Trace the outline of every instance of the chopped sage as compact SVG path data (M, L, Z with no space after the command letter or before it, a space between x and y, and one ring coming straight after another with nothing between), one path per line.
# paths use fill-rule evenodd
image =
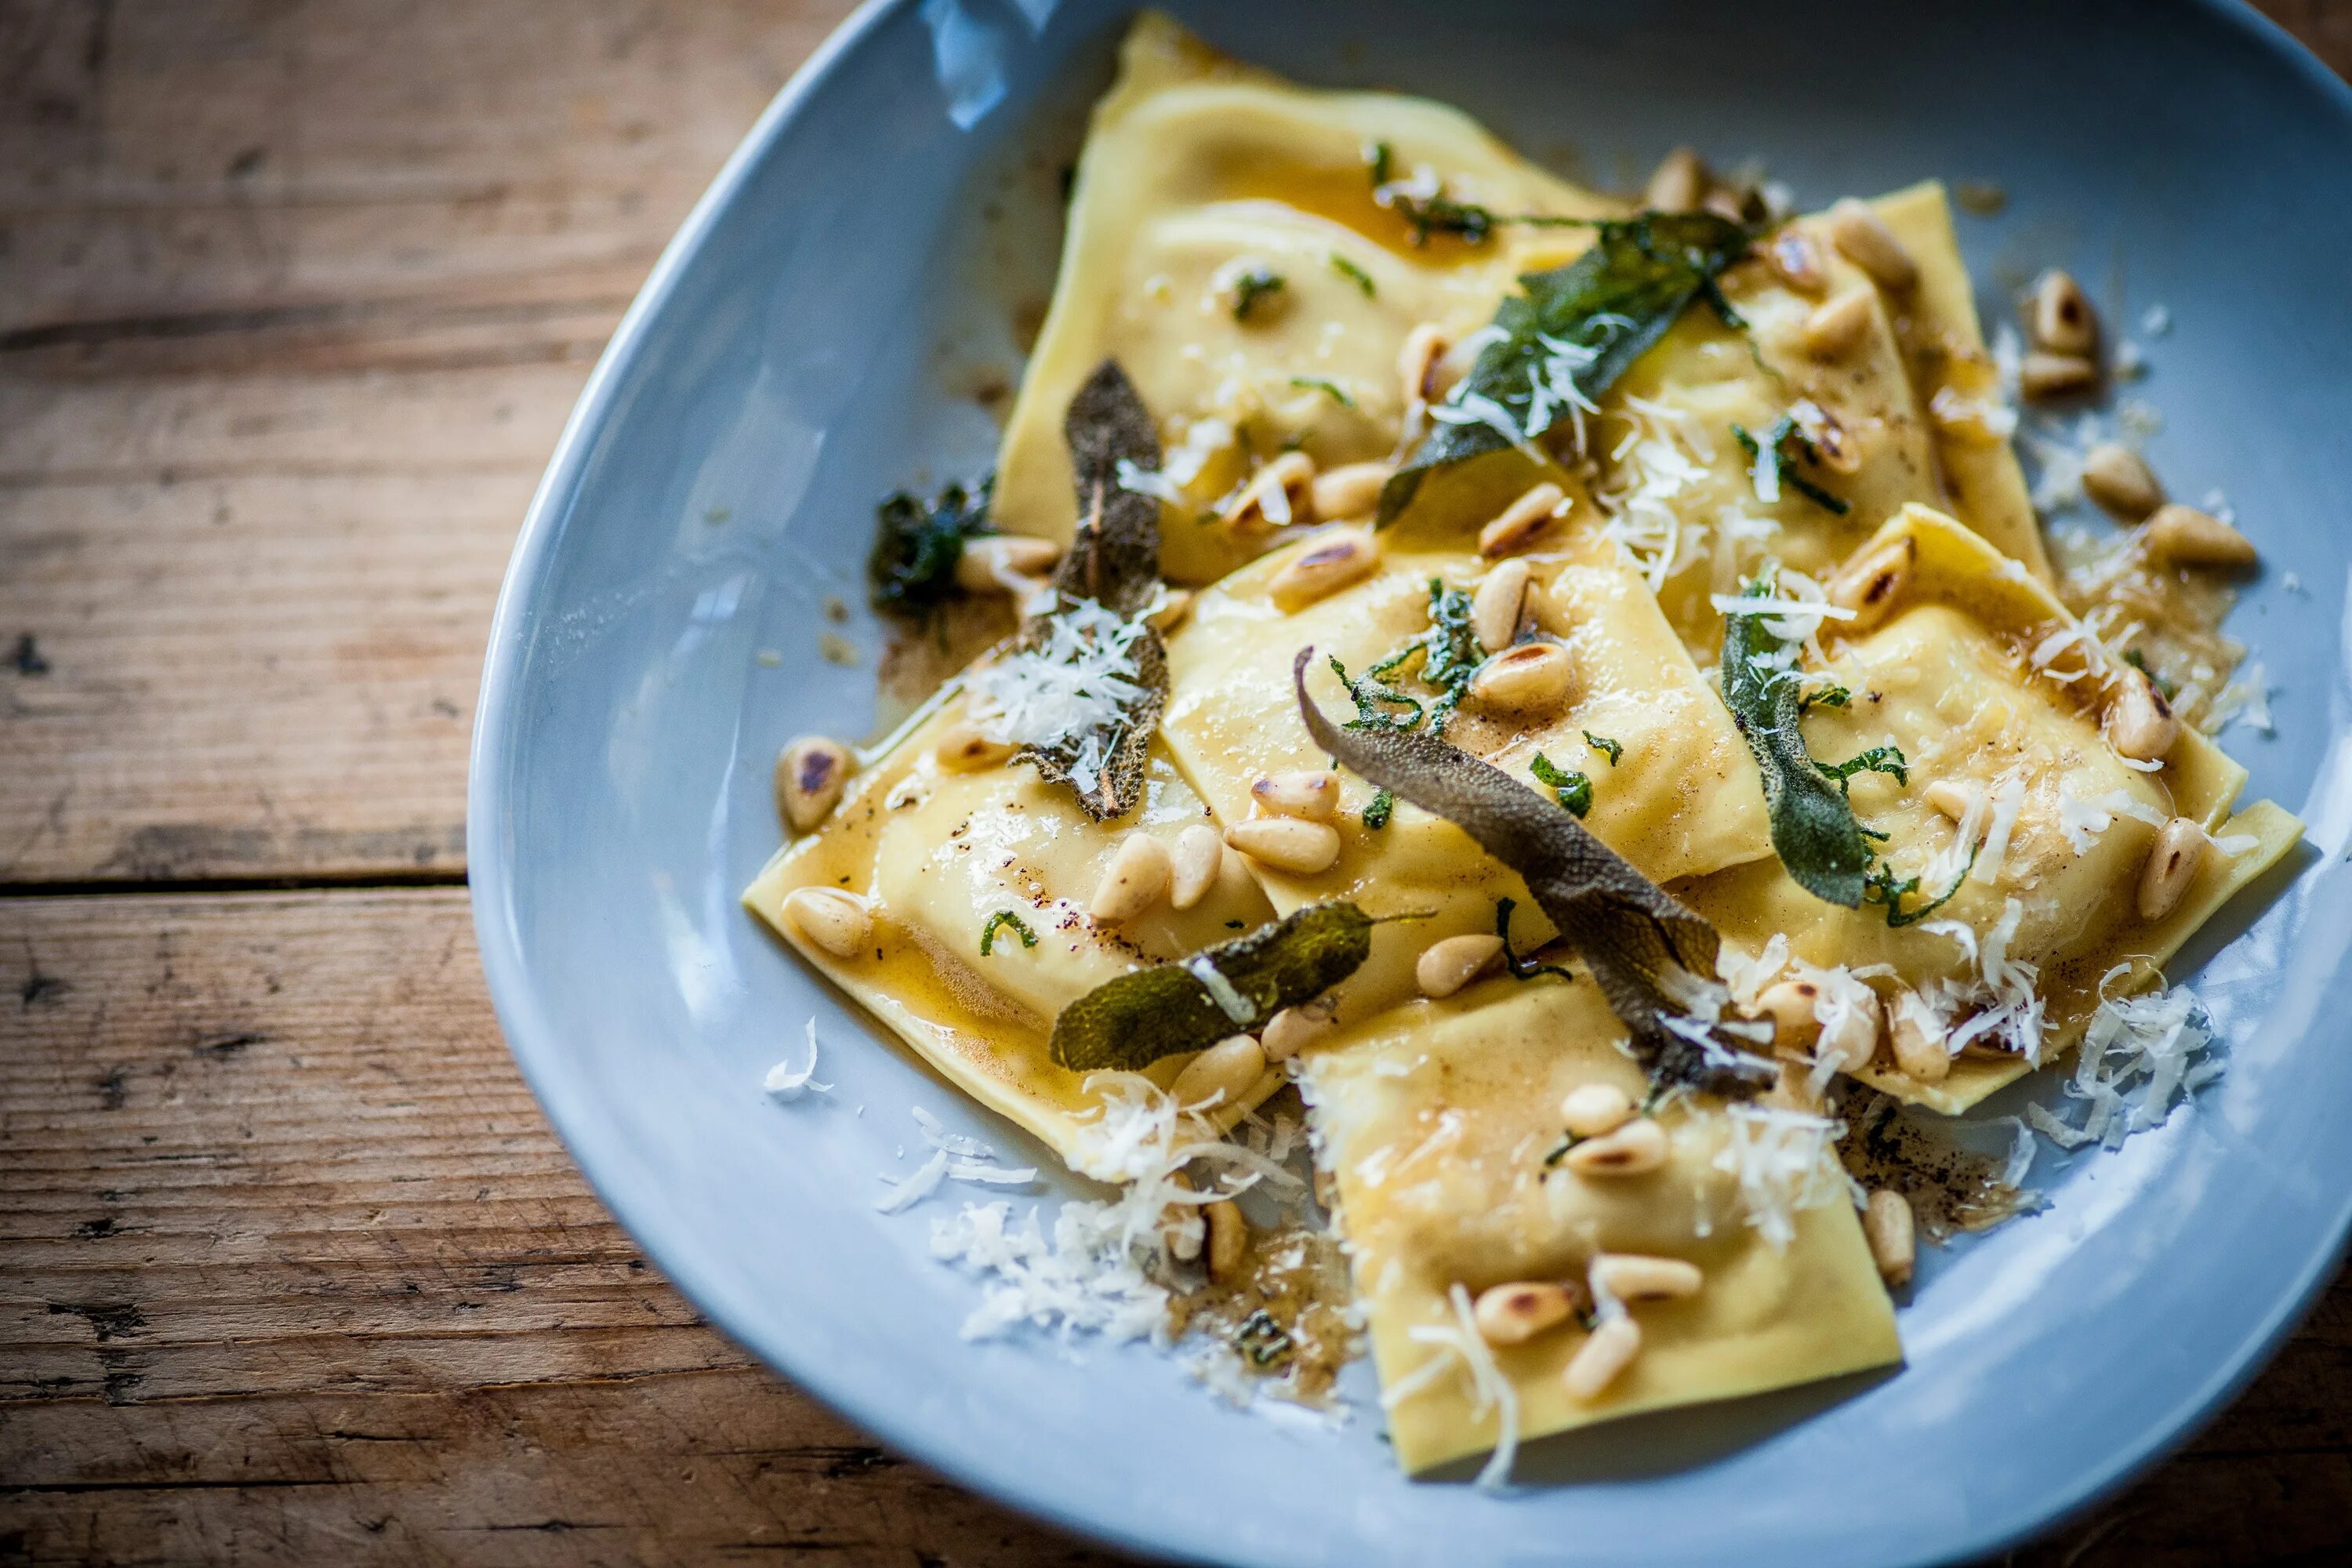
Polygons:
M1328 258L1332 268L1354 283L1367 299L1377 298L1377 285L1371 275L1358 264L1343 256L1334 253Z
M1320 391L1344 407L1350 409L1358 408L1358 405L1349 394L1334 381L1325 378L1293 375L1288 379L1293 387Z
M1182 962L1153 965L1108 981L1065 1007L1055 1022L1048 1047L1053 1061L1074 1071L1139 1068L1163 1058L1203 1049L1237 1033L1255 1033L1280 1010L1313 1000L1353 973L1368 956L1374 921L1351 902L1338 901L1305 906L1277 922L1208 949Z
M1378 831L1385 827L1392 817L1395 802L1394 795L1386 788L1379 788L1361 812L1362 826L1368 830Z
M1899 784L1907 784L1906 762L1898 745L1888 743L1872 747L1849 761L1840 763L1817 763L1825 774L1839 783L1843 792L1855 774L1865 772L1876 772L1893 776Z
M1348 722L1351 728L1414 729L1426 718L1433 733L1441 734L1467 693L1470 682L1485 655L1471 625L1472 595L1433 577L1428 582L1430 627L1370 667L1361 678L1351 678L1336 656L1328 661L1357 707L1357 717ZM1418 656L1418 679L1438 694L1427 707L1391 683Z
M967 540L993 531L989 520L992 480L984 479L971 489L950 483L931 501L904 491L893 494L878 507L877 532L866 567L870 605L877 612L912 620L926 620L957 592L956 568Z
M1585 731L1581 732L1588 744L1606 756L1613 768L1622 759L1622 743L1611 738L1594 735L1591 731Z
M1773 425L1761 441L1738 424L1731 424L1731 432L1750 461L1754 489L1761 500L1776 500L1780 486L1787 486L1834 515L1844 516L1850 511L1850 503L1805 479L1790 455L1791 447L1804 461L1819 466L1819 450L1790 416L1785 415Z
M1241 273L1234 279L1234 300L1232 309L1233 319L1238 321L1245 321L1260 297L1284 290L1287 284L1284 276L1263 268L1254 268Z
M1917 876L1897 879L1891 866L1882 862L1865 874L1863 903L1883 904L1886 910L1886 924L1891 928L1903 928L1925 919L1949 901L1969 877L1981 847L1981 841L1969 853L1966 862L1942 894L1906 912L1901 909L1901 900L1918 889L1920 879Z
M1798 700L1801 713L1816 706L1838 709L1848 708L1852 700L1852 692L1843 685L1832 684L1818 690L1801 695Z
M1507 897L1496 900L1496 934L1501 943L1501 955L1507 971L1515 980L1528 981L1547 973L1571 982L1574 974L1565 967L1538 962L1531 955L1516 952L1510 944L1509 920L1517 903Z
M1580 771L1562 770L1538 751L1530 761L1530 772L1540 782L1554 790L1562 807L1579 819L1588 814L1592 799L1592 787L1590 778Z
M1262 1368L1270 1366L1287 1356L1293 1348L1293 1337L1281 1327L1265 1308L1253 1310L1233 1331L1234 1343L1254 1365Z
M980 940L979 952L983 958L991 955L996 934L1001 928L1009 927L1017 935L1024 948L1035 948L1038 940L1035 934L1018 914L1011 910L1000 910L991 915L983 926Z

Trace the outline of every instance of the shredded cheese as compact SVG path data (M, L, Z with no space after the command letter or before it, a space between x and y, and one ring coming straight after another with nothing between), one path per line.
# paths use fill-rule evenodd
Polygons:
M1725 1107L1726 1140L1711 1162L1715 1169L1735 1176L1746 1221L1768 1245L1780 1251L1794 1239L1796 1213L1851 1196L1851 1184L1826 1153L1844 1131L1843 1123L1803 1111L1750 1103Z
M1391 1408L1434 1384L1449 1368L1459 1366L1469 1382L1472 1396L1471 1417L1481 1420L1491 1406L1496 1411L1498 1426L1496 1443L1475 1483L1485 1490L1499 1490L1507 1481L1517 1447L1518 1405L1516 1389L1499 1367L1475 1324L1471 1299L1465 1287L1457 1281L1450 1287L1447 1299L1454 1321L1444 1324L1414 1324L1406 1332L1413 1342L1433 1346L1433 1353L1411 1373L1394 1382L1382 1396L1383 1408Z
M1071 768L1071 781L1082 792L1092 790L1109 754L1108 735L1123 724L1127 706L1144 696L1131 650L1144 629L1141 622L1126 620L1094 600L1071 600L1047 620L1048 637L1043 648L1010 654L976 673L970 681L972 721L989 738L1000 743L1050 749L1082 736L1080 754Z
M787 1061L780 1061L770 1068L763 1079L762 1090L782 1100L796 1100L806 1090L830 1094L832 1086L814 1080L819 1052L815 1016L812 1016L806 1023L807 1066L793 1069Z

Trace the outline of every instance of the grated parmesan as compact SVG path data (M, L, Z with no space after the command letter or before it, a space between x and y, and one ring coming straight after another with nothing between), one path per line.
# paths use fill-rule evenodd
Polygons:
M972 720L988 738L1000 743L1051 749L1082 736L1080 754L1070 769L1072 783L1083 793L1092 790L1112 746L1108 737L1123 726L1127 706L1144 696L1131 650L1145 628L1140 621L1126 620L1094 600L1073 599L1047 619L1046 644L1036 650L1014 652L976 673L970 681Z
M807 1065L801 1068L793 1068L787 1061L780 1061L770 1068L763 1079L762 1088L765 1092L785 1100L797 1100L805 1090L829 1094L833 1086L814 1080L819 1052L815 1016L812 1016L806 1023Z
M1518 1405L1516 1388L1501 1371L1483 1336L1477 1331L1468 1291L1461 1282L1451 1285L1447 1298L1454 1321L1452 1324L1414 1324L1406 1331L1411 1341L1433 1347L1434 1352L1411 1373L1394 1382L1382 1396L1382 1407L1391 1409L1433 1384L1448 1369L1459 1364L1468 1378L1472 1393L1471 1417L1482 1419L1490 1406L1496 1410L1498 1426L1496 1443L1475 1483L1483 1489L1499 1490L1507 1484L1517 1447Z
M1794 1237L1796 1213L1852 1196L1852 1184L1826 1153L1844 1131L1843 1123L1803 1111L1757 1104L1735 1104L1724 1108L1727 1139L1713 1159L1713 1167L1736 1178L1744 1217L1763 1241L1777 1250L1785 1249Z

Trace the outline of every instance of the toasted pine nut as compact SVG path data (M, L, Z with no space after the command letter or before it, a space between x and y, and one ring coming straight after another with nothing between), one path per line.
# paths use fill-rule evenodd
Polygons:
M1678 146L1670 151L1656 167L1646 184L1643 204L1647 210L1669 213L1685 213L1699 208L1710 179L1707 168L1695 150L1687 146Z
M2225 567L2252 566L2259 558L2254 546L2232 526L2209 513L2176 502L2159 506L2143 526L2143 538L2148 550L2160 559L2175 564Z
M1251 797L1259 807L1271 814L1327 823L1336 816L1339 796L1338 775L1328 770L1308 769L1285 772L1263 776L1252 784Z
M1605 1320L1598 1324L1564 1369L1563 1381L1570 1398L1581 1402L1592 1400L1620 1376L1640 1352L1642 1339L1640 1327L1630 1316L1619 1315Z
M1566 496L1559 484L1545 480L1528 489L1479 531L1478 547L1481 555L1491 559L1514 553L1527 545L1565 510Z
M1764 256L1769 268L1790 289L1808 295L1819 295L1827 285L1827 274L1820 253L1810 236L1798 226L1787 226L1776 232L1765 246Z
M1803 435L1811 442L1824 468L1840 474L1851 475L1859 471L1864 457L1861 440L1833 414L1809 398L1801 400L1790 410Z
M1571 1169L1584 1176L1614 1176L1640 1174L1657 1170L1664 1164L1670 1152L1670 1142L1663 1127L1654 1120L1643 1118L1629 1121L1611 1133L1580 1142L1570 1149L1563 1161Z
M1718 184L1711 186L1701 199L1700 208L1729 222L1745 224L1748 215L1742 196L1732 187Z
M2088 357L2095 352L2098 340L2098 321L2095 312L2073 276L2061 269L2052 269L2038 279L2033 294L2031 327L2037 346L2057 354Z
M1238 822L1225 828L1225 842L1234 849L1263 865L1298 875L1311 875L1328 869L1338 858L1341 842L1337 829L1328 824L1292 817L1270 816Z
M1163 588L1160 605L1146 616L1147 622L1156 630L1165 633L1173 631L1187 616L1195 598L1192 589Z
M1916 1261L1916 1226L1912 1206L1904 1195L1886 1188L1871 1192L1862 1218L1866 1240L1882 1279L1891 1287L1900 1288L1911 1279Z
M1853 198L1843 198L1832 206L1825 220L1832 244L1883 288L1892 290L1908 289L1916 280L1916 265L1895 235L1868 205Z
M869 900L839 889L807 887L795 889L782 900L782 913L793 928L827 953L845 960L860 955L870 939L874 921Z
M1875 994L1865 987L1857 994L1857 1000L1831 1024L1823 1026L1816 1049L1817 1058L1833 1064L1838 1070L1852 1074L1867 1066L1875 1054L1883 1021L1883 1007Z
M1842 624L1841 629L1850 634L1866 630L1883 621L1908 584L1916 555L1916 541L1908 536L1889 542L1842 572L1827 591L1830 602L1855 612L1853 618Z
M1030 536L1002 534L967 539L955 565L955 579L959 586L969 593L1025 592L1031 580L1051 570L1061 558L1062 548L1052 541Z
M1171 853L1170 901L1177 910L1190 910L1198 904L1217 882L1224 851L1223 838L1216 827L1205 823L1195 823L1180 832Z
M1915 1081L1925 1084L1939 1083L1948 1075L1951 1060L1945 1032L1916 992L1906 990L1899 994L1890 1015L1889 1037L1896 1068Z
M2166 700L2147 677L2134 668L2116 670L2116 685L2105 710L2105 729L2109 742L2121 755L2137 762L2159 761L2168 754L2179 736L2181 724Z
M1136 831L1126 836L1116 849L1093 895L1088 912L1094 922L1114 924L1137 918L1157 904L1169 889L1172 872L1171 856L1165 844L1147 832Z
M1466 933L1440 940L1424 950L1416 963L1416 982L1423 995L1435 999L1451 996L1469 984L1501 954L1503 940L1494 933Z
M850 752L837 742L823 736L802 736L789 742L779 754L773 771L773 786L780 815L793 833L806 833L828 816L839 800L854 763Z
M1315 518L1325 521L1342 521L1370 517L1375 510L1381 489L1393 471L1391 465L1378 461L1351 464L1317 473L1309 489Z
M1875 307L1872 294L1865 289L1854 289L1832 297L1809 312L1799 331L1804 352L1816 359L1832 360L1843 357L1861 342L1870 328Z
M1218 521L1228 528L1244 531L1286 525L1305 520L1311 504L1311 488L1316 470L1313 459L1299 450L1281 453L1263 465L1223 511Z
M1928 783L1922 792L1927 803L1943 815L1957 823L1965 815L1970 799L1968 789L1948 780L1938 779Z
M1469 622L1478 643L1491 653L1508 647L1514 639L1527 597L1530 570L1524 558L1511 557L1496 563L1481 579L1472 599Z
M1632 1120L1636 1110L1631 1098L1618 1086L1591 1082L1568 1092L1560 1104L1560 1113L1566 1131L1575 1138L1587 1139L1604 1136L1618 1130Z
M1332 1031L1336 1025L1327 1013L1309 1007L1287 1007L1276 1013L1260 1034L1261 1047L1268 1063L1284 1061Z
M1473 1318L1481 1338L1493 1346L1519 1345L1569 1320L1575 1300L1567 1287L1553 1281L1522 1281L1497 1285L1480 1292L1473 1305Z
M1223 1283L1237 1275L1250 1245L1248 1225L1238 1205L1227 1198L1204 1205L1202 1215L1207 1232L1204 1251L1207 1271L1212 1281Z
M1753 1010L1757 1016L1773 1021L1775 1050L1795 1052L1810 1050L1822 1031L1815 1012L1820 994L1819 988L1812 981L1791 979L1775 983L1759 994Z
M1445 332L1433 323L1421 322L1411 329L1401 346L1397 364L1406 426L1410 429L1416 416L1438 394L1438 366L1450 343Z
M974 772L996 765L1013 754L1015 747L991 738L969 721L959 721L944 727L933 749L939 764L950 772Z
M2168 916L2178 905L2200 869L2210 840L2202 826L2191 818L2176 816L2158 831L2138 883L2137 909L2142 921L2156 921Z
M1267 1063L1258 1041L1246 1035L1235 1035L1199 1052L1177 1075L1169 1090L1180 1107L1193 1110L1212 1105L1221 1109L1237 1106L1264 1073Z
M1308 541L1304 549L1277 570L1267 585L1270 598L1284 612L1295 612L1371 574L1379 565L1381 551L1370 533L1359 529L1336 529Z
M1573 663L1566 648L1556 642L1536 641L1515 645L1487 658L1470 679L1469 695L1483 708L1523 713L1549 711L1565 706L1574 681Z
M2144 519L2165 504L2164 489L2150 468L2137 454L2115 443L2103 443L2091 447L2083 459L2081 476L2083 489L2095 503L2122 521L2135 522Z
M1686 1298L1696 1294L1703 1285L1703 1272L1695 1265L1681 1259L1634 1254L1602 1254L1592 1258L1587 1273L1596 1297L1612 1296L1624 1302Z
M2020 390L2026 398L2037 400L2064 396L2095 388L2100 380L2098 364L2087 357L2035 352L2023 355L2019 373Z

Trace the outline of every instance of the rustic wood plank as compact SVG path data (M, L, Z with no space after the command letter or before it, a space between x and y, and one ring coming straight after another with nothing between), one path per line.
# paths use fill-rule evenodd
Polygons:
M0 1562L693 1561L790 1549L846 1552L851 1562L1086 1563L1108 1561L891 1457L721 1340L650 1268L584 1187L511 1066L484 995L462 892L423 889L166 899L137 896L0 900Z

